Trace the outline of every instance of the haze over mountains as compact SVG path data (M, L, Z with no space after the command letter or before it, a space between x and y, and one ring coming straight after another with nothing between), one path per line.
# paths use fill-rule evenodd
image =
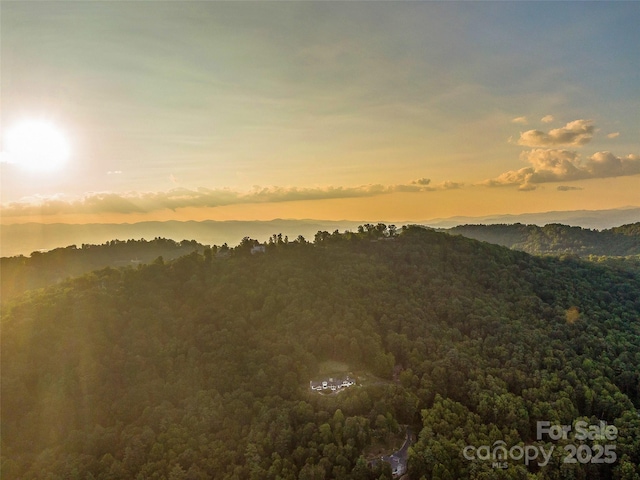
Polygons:
M110 240L102 244L84 244L56 248L46 252L35 251L28 256L1 257L0 264L2 270L1 285L2 301L6 302L27 291L43 287L105 267L125 267L151 263L159 257L169 261L194 252L201 254L211 246L192 240L174 240L157 237L152 240ZM513 224L479 225L469 224L441 230L452 235L459 235L536 255L576 256L608 263L622 269L640 272L640 222L600 231L558 224L548 224L543 227L535 225ZM301 241L305 236L286 235L279 232L269 236L269 245L280 242L287 244L291 241ZM318 229L315 233L306 235L306 239L317 243L319 238L335 235L339 230L333 225L326 229ZM243 240L229 245L238 248L249 243L253 245L261 242L244 234ZM292 222L280 221L261 224L263 228L292 227ZM353 231L387 228L386 224L356 226ZM228 250L227 246L214 244L213 249ZM196 223L196 227L209 227L208 222ZM313 224L308 222L305 226L305 234Z
M535 213L526 213L515 215L493 215L477 217L467 216L458 216L441 219L435 219L419 222L429 226L441 228L448 228L464 224L504 224L521 223L542 226L551 223L557 223L572 226L578 226L584 228L601 230L640 221L640 207L630 207L615 209L593 210L554 211Z
M291 220L277 219L269 221L190 221L144 222L129 224L46 224L34 223L3 225L0 231L0 252L2 256L27 255L34 251L49 250L70 245L100 244L113 240L168 238L178 241L191 238L202 244L237 245L245 235L263 241L276 232L293 239L300 235L310 238L318 231L353 230L366 221ZM604 229L640 221L640 207L630 207L626 209L562 211L513 215L497 215L481 217L457 217L427 220L420 222L395 222L396 225L420 223L431 227L448 228L464 224L488 224L521 223L543 226L549 222L594 229ZM381 220L388 224L393 222Z
M568 254L582 257L597 256L606 256L623 257L640 255L640 222L600 231L558 224L548 224L543 227L535 225L512 224L482 225L463 225L444 230L449 233L456 234L483 241L538 255L563 255Z

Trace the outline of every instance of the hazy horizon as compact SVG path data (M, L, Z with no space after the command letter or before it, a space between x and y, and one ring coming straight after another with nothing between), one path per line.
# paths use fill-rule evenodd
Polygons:
M149 221L132 223L103 223L81 224L56 223L42 224L36 222L6 225L0 229L0 257L28 255L34 251L45 251L72 245L93 244L102 244L110 240L151 239L159 237L175 240L194 240L206 245L221 245L225 243L235 247L245 235L264 243L271 235L280 233L292 240L301 234L311 241L317 231L351 230L355 231L358 225L381 222L395 225L419 224L436 228L450 228L458 225L472 223L494 224L499 223L522 223L543 226L549 223L560 223L572 226L601 230L640 221L640 207L631 207L622 209L591 211L586 210L531 213L516 215L507 214L477 217L457 217L427 219L420 221L395 221L381 218L368 220L272 219L267 221L247 220L206 220L202 221L186 220Z

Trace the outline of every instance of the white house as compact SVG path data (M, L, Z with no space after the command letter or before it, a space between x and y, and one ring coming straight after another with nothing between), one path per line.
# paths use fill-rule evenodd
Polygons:
M310 390L315 391L330 390L335 392L343 388L347 388L351 386L355 385L355 381L348 376L347 377L339 379L330 378L325 380L317 381L319 382L310 381Z

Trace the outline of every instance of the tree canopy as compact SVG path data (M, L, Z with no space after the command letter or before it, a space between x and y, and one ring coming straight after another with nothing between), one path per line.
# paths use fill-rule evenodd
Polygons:
M367 479L392 478L388 463L371 464L364 451L373 444L389 445L409 425L420 435L409 451L409 478L570 478L635 479L640 473L640 277L631 271L571 258L541 257L419 227L390 228L381 224L364 226L357 232L318 232L313 242L274 237L261 253L251 254L251 238L233 249L195 250L174 260L163 257L147 265L101 269L25 295L4 306L2 318L2 478L187 479L223 478L234 479ZM461 451L467 445L534 445L538 420L568 425L577 419L615 425L621 432L616 442L617 462L563 464L559 457L543 467L513 461L504 469L495 469L490 462L466 460ZM317 395L307 387L324 360L340 361L376 380L333 395Z

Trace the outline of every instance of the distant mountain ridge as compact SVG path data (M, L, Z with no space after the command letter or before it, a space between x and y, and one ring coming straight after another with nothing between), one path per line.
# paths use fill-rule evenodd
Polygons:
M605 256L625 256L640 255L640 222L600 231L558 224L549 224L544 226L516 224L507 225L503 224L493 225L460 225L443 231L519 250L538 255L550 254L554 255L571 254L585 257L590 255Z
M602 230L640 221L640 207L627 207L618 209L596 210L552 211L547 212L482 216L478 217L460 216L428 220L423 223L432 227L449 228L466 224L508 224L521 223L542 226L551 223L555 223L591 229Z
M276 219L268 221L174 221L160 222L156 221L118 224L48 224L32 223L3 225L0 229L0 256L27 255L34 251L44 251L71 245L100 244L113 240L168 238L177 241L193 239L202 244L223 244L236 245L245 235L263 241L274 233L281 233L295 239L299 235L311 238L317 231L354 230L360 224L381 222L399 226L409 224L421 224L436 228L448 228L465 224L502 224L522 223L543 226L549 223L556 223L600 230L640 221L640 206L616 209L602 210L558 211L512 215L497 215L478 217L455 217L416 221L390 221L386 219L352 221L348 220Z
M265 240L276 232L293 239L300 235L311 237L319 230L333 231L337 230L354 229L365 222L346 221L294 220L275 219L270 221L171 221L161 222L157 221L117 224L46 224L34 223L3 225L0 231L1 256L29 255L32 251L45 251L72 245L92 244L99 245L113 240L144 239L148 240L160 237L180 241L184 239L193 239L202 244L221 244L237 245L245 236Z
M43 287L105 267L123 267L150 263L160 256L170 260L195 252L201 253L209 246L193 240L177 241L157 237L152 240L111 240L100 245L85 244L57 248L47 252L34 252L29 256L1 257L0 264L2 274L0 283L3 302L12 299L26 291ZM565 255L609 257L625 257L640 256L640 222L600 231L558 224L549 224L543 227L519 224L477 225L463 225L448 229L437 229L440 231L502 246L536 255ZM321 228L306 236L307 240L312 240L316 232L325 232L324 237L331 236L329 231ZM275 237L277 241L287 242L287 236L280 233ZM269 227L276 229L278 222L269 222ZM638 269L638 259L634 259L633 268ZM367 223L366 228L376 227ZM306 227L318 226L310 223ZM280 226L287 226L286 220ZM233 242L232 247L241 242ZM199 227L203 224L194 221ZM297 238L291 235L290 240Z

